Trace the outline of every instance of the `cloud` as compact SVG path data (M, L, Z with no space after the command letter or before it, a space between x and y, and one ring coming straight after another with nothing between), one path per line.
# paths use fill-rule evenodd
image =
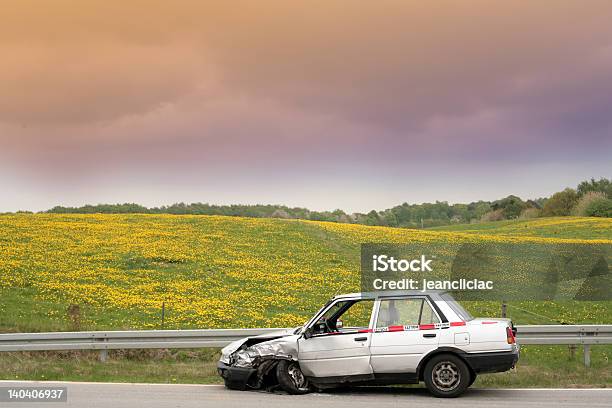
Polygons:
M296 183L326 180L333 184L350 184L355 175L381 181L418 173L421 183L436 182L442 173L426 175L428 166L436 165L458 176L490 171L494 164L519 167L536 162L553 165L567 159L576 168L610 168L604 155L611 150L612 62L612 27L609 22L612 6L608 1L550 1L495 3L485 0L446 3L391 1L360 3L341 1L260 1L223 2L134 0L127 2L56 0L47 2L15 0L0 15L0 90L0 159L25 177L43 181L57 176L76 183L101 174L110 185L137 171L143 184L152 182L145 176L198 181L213 174L245 179L247 174L269 179L281 173Z
M0 76L4 97L0 99L0 117L3 121L31 126L94 123L111 121L125 116L141 114L155 110L213 82L213 69L207 62L205 56L188 47L177 44L147 45L90 43L86 47L64 44L52 47L41 45L23 47L15 45L2 47L8 57L4 61Z
M108 2L57 1L45 6L20 1L9 9L0 33L9 59L0 79L9 101L0 106L0 120L32 123L93 122L154 110L214 81L224 89L222 96L247 94L255 98L272 99L304 109L343 115L348 118L400 129L416 129L435 116L466 114L517 99L522 103L529 102L514 86L536 74L541 77L551 72L564 72L564 81L555 81L557 87L589 82L588 72L578 76L571 72L600 48L610 46L609 3L544 1L530 4L495 4L485 1L439 5L396 1L378 2L357 6L344 2L320 2L246 1L228 5L186 1L169 7L167 3L133 1L120 7ZM546 87L546 79L531 86Z

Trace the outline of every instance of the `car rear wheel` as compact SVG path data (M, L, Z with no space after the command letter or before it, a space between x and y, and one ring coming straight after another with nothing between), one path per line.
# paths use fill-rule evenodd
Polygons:
M310 390L309 382L303 374L297 362L293 361L281 360L277 365L276 374L280 387L289 394L304 394L309 392Z
M433 357L426 365L424 372L424 381L430 393L437 397L441 397L450 398L459 396L466 390L470 383L471 379L470 373L468 367L459 357L449 354L444 354Z

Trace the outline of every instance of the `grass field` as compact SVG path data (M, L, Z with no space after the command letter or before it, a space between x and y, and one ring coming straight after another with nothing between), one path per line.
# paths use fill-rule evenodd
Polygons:
M604 218L584 217L555 217L553 218L541 218L526 220L510 220L493 222L470 224L460 224L437 227L426 229L429 231L442 231L457 232L475 234L484 234L510 236L523 236L547 238L578 239L585 239L589 240L600 239L608 240L612 239L612 224L609 219Z
M104 363L100 363L96 352L64 352L0 353L0 379L86 381L170 383L220 383L221 379L216 373L216 363L218 359L218 349L201 349L199 350L157 350L127 351L121 350L109 352L109 359ZM592 347L592 366L586 369L581 362L581 347L577 349L574 359L570 357L566 346L524 346L521 351L521 358L515 370L504 373L483 375L478 378L474 387L612 387L612 372L609 360L612 355L612 347L600 346Z
M161 328L161 308L165 302L164 328L288 327L301 324L332 295L359 290L359 243L364 242L452 242L475 236L456 232L428 231L314 222L207 216L138 215L70 215L22 214L0 216L0 331L43 331L85 329ZM500 239L563 242L576 236L585 242L612 242L612 221L604 219L576 218L551 219L499 224L500 232L515 231L513 236L506 238L488 224L479 228L469 224L470 232L485 231L486 235L476 235L483 241ZM562 321L567 323L608 322L612 319L607 303L523 302L511 305L511 316L519 323ZM484 302L465 305L477 314L498 314L499 304ZM596 240L584 241L590 230Z
M162 327L161 308L165 302L164 328L285 327L301 324L334 294L359 291L359 243L364 242L453 242L476 237L482 241L570 242L612 243L612 220L574 217L450 226L446 230L412 230L304 221L205 216L139 215L75 215L20 214L0 216L0 332L114 329L156 329ZM105 366L80 354L52 354L48 368L37 354L12 353L0 356L1 366L10 367L0 372L6 378L17 376L40 379L40 375L66 378L79 367L91 367L90 372L81 373L80 379L123 378L111 373L114 363L121 365L128 378L140 378L135 372L151 364L119 354L115 362ZM552 323L612 323L610 302L515 302L509 304L509 314L517 324ZM196 354L183 360L172 354L159 359L161 366L168 365L159 375L143 376L153 381L171 382L176 376L207 381L192 365L205 367L215 358ZM537 370L548 370L552 379L560 373L573 371L578 362L567 361L566 350L553 352L558 365L543 364L545 351L534 347L529 360L538 365L536 370L524 364L524 372L533 371L520 377L494 376L513 385L538 379ZM497 302L465 302L474 315L498 316L500 307ZM608 370L609 347L602 347L599 354L594 354L594 370ZM565 377L566 384L610 384L609 374L598 382L587 375L581 383Z

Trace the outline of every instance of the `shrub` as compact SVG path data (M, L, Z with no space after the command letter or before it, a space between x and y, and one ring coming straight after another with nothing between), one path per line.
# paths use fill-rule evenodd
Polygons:
M487 222L490 221L498 221L503 220L505 219L504 214L504 210L500 208L499 209L487 212L481 217L481 221Z
M527 208L520 213L519 219L530 219L540 217L542 212L539 208L529 207L531 208Z
M608 217L608 218L612 217L612 200L605 198L601 198L591 202L587 207L585 211L587 216L600 217Z
M587 208L594 202L600 200L604 200L607 198L605 193L601 192L596 192L592 191L590 192L586 192L579 200L572 212L574 215L581 216L588 216L587 212Z
M288 214L288 212L282 209L277 209L271 214L271 218L277 218L288 219L292 217Z
M543 216L565 216L570 215L578 200L578 195L574 189L568 188L560 192L555 193L547 200L543 208L542 213Z

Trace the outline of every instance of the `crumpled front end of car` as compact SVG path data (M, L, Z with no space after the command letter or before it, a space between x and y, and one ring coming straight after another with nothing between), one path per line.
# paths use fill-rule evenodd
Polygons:
M272 390L277 386L278 382L275 377L275 368L277 363L282 360L297 360L297 343L298 335L285 335L269 339L269 336L248 338L234 342L224 348L218 366L218 372L228 388L244 390L249 389L265 389Z

